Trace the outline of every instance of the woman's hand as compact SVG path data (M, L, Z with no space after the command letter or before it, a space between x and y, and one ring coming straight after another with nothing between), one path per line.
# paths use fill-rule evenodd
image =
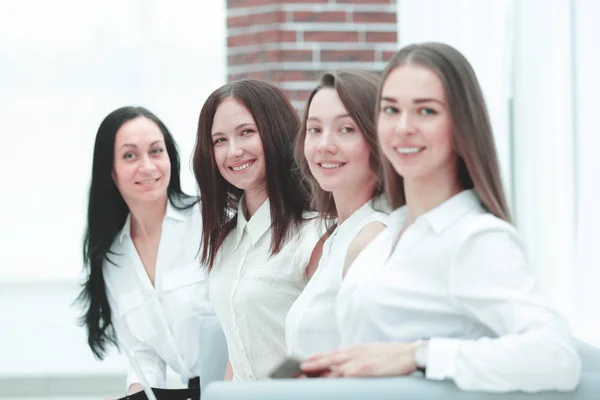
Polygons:
M414 356L416 343L407 343L398 342L394 343L383 343L367 344L317 355L311 357L300 365L307 375L313 373L329 369L330 371L322 376L333 377L356 377L379 376L402 376L412 374L417 368Z

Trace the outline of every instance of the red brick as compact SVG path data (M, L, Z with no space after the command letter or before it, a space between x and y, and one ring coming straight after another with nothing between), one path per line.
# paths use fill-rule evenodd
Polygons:
M249 8L255 7L258 6L264 6L268 5L273 4L273 0L226 0L227 9L240 8L244 7Z
M294 31L268 30L260 32L236 35L227 37L227 44L228 48L252 45L259 45L267 43L292 42L296 42L296 32Z
M260 51L258 52L251 52L242 54L228 55L227 60L228 58L228 65L233 66L237 66L251 64L260 63L265 61L265 53Z
M296 42L297 40L297 32L295 31L279 31L279 41L282 42Z
M389 13L383 12L352 12L352 21L358 23L396 23L396 12Z
M367 42L390 43L397 43L397 32L367 32L366 35L366 40Z
M397 53L393 51L383 51L382 54L382 61L387 62L391 60L394 56Z
M366 5L377 4L396 4L396 0L336 0L336 3L341 4L362 4Z
M241 54L232 54L228 55L228 65L233 66L237 66L261 63L284 62L311 62L313 59L313 50L265 50L259 49L259 50Z
M260 25L277 23L281 23L285 22L285 12L280 11L266 13L245 15L240 16L228 17L227 20L227 28L234 28L255 26Z
M292 16L293 22L346 22L347 18L346 12L339 11L335 12L306 12L293 12Z
M266 60L269 62L311 62L313 59L313 50L273 50L265 52L267 55Z
M309 31L304 33L304 41L307 42L358 42L359 38L358 32L352 32L330 31Z
M242 79L247 78L263 80L268 80L269 78L269 72L265 71L255 71L257 72L230 74L228 76L228 81L233 81Z
M285 90L285 92L289 99L292 101L306 102L312 91L313 90ZM315 81L315 88L317 84Z
M324 71L291 71L293 70L286 71L280 70L273 72L273 80L280 82L303 81L315 82L315 86L318 79Z
M329 0L278 0L276 1L280 4L294 4L305 6L303 5L312 4L321 4L328 3L331 1Z
M321 61L329 62L333 61L342 62L375 62L375 54L373 50L322 50L320 58Z

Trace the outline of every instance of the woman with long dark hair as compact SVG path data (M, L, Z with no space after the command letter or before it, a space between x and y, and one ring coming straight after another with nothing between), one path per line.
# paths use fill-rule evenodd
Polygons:
M96 357L102 359L112 344L124 347L133 355L152 387L164 387L167 364L191 385L198 385L202 347L201 327L206 318L216 318L208 302L205 288L206 270L201 268L198 252L202 229L198 199L183 193L180 183L180 163L175 141L165 125L152 113L142 107L123 107L112 112L102 121L95 140L87 222L83 251L87 279L79 298L86 308L82 321L87 329L89 346ZM127 377L128 394L143 390L139 379L131 367Z
M460 389L499 392L514 391L573 390L579 382L581 363L565 321L540 298L528 268L523 242L512 223L500 176L498 159L485 101L474 71L464 56L452 47L438 42L404 47L395 55L384 72L377 109L379 143L383 156L385 191L395 211L390 215L388 228L359 256L342 283L337 301L337 314L343 350L314 357L303 366L308 371L330 368L329 376L407 375L421 369L428 380L452 379Z
M284 326L285 317L291 305L303 289L314 268L315 262L311 257L319 239L319 222L308 211L310 207L309 191L294 160L294 142L300 125L297 113L282 91L273 85L262 81L247 79L230 83L216 90L209 96L200 113L196 147L194 157L194 170L203 201L202 213L203 225L202 259L209 265L209 285L210 299L225 333L229 355L226 379L240 380L265 378L286 355Z

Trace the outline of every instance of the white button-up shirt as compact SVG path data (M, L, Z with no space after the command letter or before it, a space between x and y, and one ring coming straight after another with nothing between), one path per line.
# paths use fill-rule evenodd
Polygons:
M114 325L120 344L127 347L133 354L152 387L165 387L166 364L180 375L183 382L200 375L202 346L211 345L202 338L203 325L208 318L216 318L209 303L207 294L206 269L200 265L198 254L202 232L201 216L198 204L184 210L178 210L168 201L162 229L155 270L155 286L152 285L130 236L130 215L115 240L107 257L115 264L105 261L103 269L105 282ZM131 366L127 378L127 386L140 381Z
M335 316L336 297L343 275L343 269L349 245L359 232L367 225L373 222L380 222L385 223L388 214L374 210L372 201L368 201L335 229L324 244L318 267L305 289L291 307L286 319L286 341L289 353L304 358L317 353L328 351L338 348L340 344L340 339Z
M209 274L210 299L223 328L227 342L230 363L232 367L234 380L260 379L268 377L269 373L285 358L286 351L284 325L286 315L290 307L306 285L307 280L305 271L313 250L320 237L319 230L320 221L316 218L309 219L288 240L277 254L271 255L271 225L270 204L268 198L248 221L244 215L242 198L237 216L237 226L228 235L219 251L214 265Z
M343 347L372 342L429 340L426 377L430 379L453 379L460 388L467 390L502 391L518 390L535 391L548 389L571 390L579 381L581 363L564 320L543 302L536 293L533 279L528 270L523 244L514 227L485 211L474 192L463 191L417 219L412 225L406 227L406 207L401 208L390 215L388 226L357 258L341 285L337 301L337 314Z

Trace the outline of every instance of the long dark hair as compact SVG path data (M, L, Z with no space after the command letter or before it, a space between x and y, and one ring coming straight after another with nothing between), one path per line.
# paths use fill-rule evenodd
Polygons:
M237 219L237 206L244 191L230 184L221 175L216 164L211 133L214 117L219 105L227 98L233 98L249 110L256 124L263 146L266 174L266 189L270 204L272 239L270 248L271 254L277 254L291 234L291 229L297 228L303 219L304 211L309 210L310 204L308 185L303 180L293 156L293 147L300 123L297 113L282 91L270 83L252 79L244 79L223 85L210 95L202 108L199 118L196 145L193 158L194 172L203 202L202 210L203 226L202 261L212 270L217 252L225 239L235 226Z
M372 197L380 195L383 190L383 184L380 174L380 160L377 142L376 120L373 111L374 106L378 99L377 95L380 79L376 73L360 70L339 70L324 73L321 77L318 85L311 93L307 101L299 133L295 147L295 156L302 173L310 184L312 195L312 206L324 217L324 221L331 223L333 218L337 217L337 212L334 200L331 192L324 191L312 174L304 154L304 144L310 105L315 95L323 88L330 88L336 91L349 115L359 128L368 145L370 154L370 167L375 177L376 181Z
M383 74L382 89L388 75L395 69L403 65L414 65L424 67L434 72L442 82L452 122L452 133L454 149L459 158L458 171L458 178L465 189L474 188L483 206L495 216L508 222L512 220L502 183L497 153L487 107L476 74L467 59L455 48L443 43L424 43L411 45L401 48L388 64ZM394 170L391 164L381 153L385 184L385 190L392 207L396 208L406 204L402 177ZM376 115L380 113L380 105L378 101ZM377 99L381 100L381 89Z
M153 121L162 132L171 166L170 182L167 191L169 201L176 207L182 209L192 207L197 200L183 193L180 182L180 162L176 144L172 136L166 127L154 114L142 107L122 107L107 115L100 125L95 140L87 219L83 248L83 259L87 277L77 300L85 311L79 322L87 328L89 346L97 359L103 359L110 345L117 345L117 339L111 321L111 312L106 292L103 271L104 261L113 262L108 258L113 241L125 223L129 210L112 178L114 162L114 148L116 133L123 124L138 117L144 117Z

